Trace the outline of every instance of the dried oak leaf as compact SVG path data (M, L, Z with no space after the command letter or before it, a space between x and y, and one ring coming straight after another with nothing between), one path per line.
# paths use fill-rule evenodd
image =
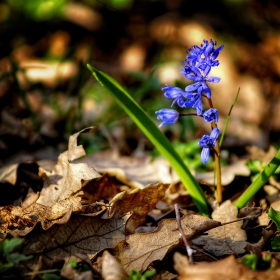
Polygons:
M198 237L191 242L196 245L203 245L204 250L211 253L215 256L220 256L232 254L240 254L245 253L245 249L244 249L247 244L246 239L247 241L246 230L241 229L243 221L233 223L229 224L207 231L208 235ZM226 201L218 208L212 213L212 218L220 222L224 223L232 221L237 220L238 208L228 200Z
M127 191L118 194L110 201L106 217L111 217L115 214L116 210L120 216L124 215L125 213L132 212L132 215L127 224L126 229L126 233L131 234L135 232L135 229L144 223L146 216L155 206L165 195L165 192L169 185L167 184L157 183L159 184L148 184L145 188L141 189L137 189L129 193L125 192Z
M58 161L53 170L52 173L39 169L42 171L41 175L44 181L44 185L37 203L47 206L50 206L56 202L63 200L71 196L77 195L81 190L82 186L81 181L84 180L85 181L100 177L100 174L96 172L94 168L85 163L73 163L74 160L83 156L86 154L82 146L77 144L77 139L80 133L85 133L89 131L92 127L84 129L74 135L70 136L68 150L63 153L58 157Z
M156 231L149 233L143 233L133 234L127 237L128 238L118 244L115 249L115 254L128 274L133 269L141 270L142 271L146 269L150 263L156 260L162 260L168 251L182 243L181 240L176 219L167 219L160 222ZM220 225L221 223L202 216L189 214L182 217L181 219L182 227L187 239L190 240L204 232Z
M124 231L126 222L130 215L128 214L119 218L116 216L106 220L95 217L88 217L76 215L72 215L69 221L65 224L60 225L56 224L46 231L38 228L32 231L28 237L28 240L23 249L24 254L36 256L25 264L32 270L35 266L39 256L41 255L46 259L50 260L55 257L60 258L65 260L65 265L69 263L72 259L77 259L76 255L83 253L88 255L89 259L90 258L99 251L108 248L113 248L121 241L125 239Z
M27 208L23 208L18 206L12 206L12 205L0 207L0 219L1 223L0 232L0 240L5 238L8 232L14 236L24 236L33 230L34 226L39 222L40 222L43 229L46 230L54 224L61 224L66 223L69 219L71 215L72 211L77 211L81 210L81 205L79 197L71 197L53 204L52 206L46 206L36 203L33 204Z
M44 171L42 176L44 180L44 185L39 198L36 202L24 208L16 206L8 206L0 207L0 221L1 225L0 230L0 238L3 239L9 232L16 236L23 236L30 232L38 222L41 222L42 228L45 230L49 228L54 224L59 224L66 223L70 217L72 211L78 211L82 209L81 201L81 197L78 195L82 188L82 180L90 180L101 176L93 169L93 168L86 164L82 163L76 164L71 161L86 154L82 146L77 146L77 138L80 133L88 132L92 127L83 130L71 136L69 140L69 150L60 155L52 173Z
M201 262L194 265L190 265L186 256L181 255L180 253L176 252L174 255L174 269L178 272L179 276L178 280L214 280L218 279L237 280L273 280L280 279L280 268L273 271L253 271L244 265L240 264L235 260L234 256L230 256L222 260L215 262Z

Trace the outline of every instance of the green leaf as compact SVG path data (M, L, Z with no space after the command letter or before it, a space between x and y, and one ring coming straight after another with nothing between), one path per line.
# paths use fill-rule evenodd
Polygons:
M140 272L136 270L132 269L134 270L131 270L130 274L128 279L131 280L139 280L139 279L141 276Z
M29 260L34 256L25 256L24 254L16 253L18 252L10 254L9 254L6 259L7 259L8 262L12 263L16 263L16 264L20 262Z
M226 120L223 131L220 138L219 145L221 148L223 141L224 137L228 124L228 123L230 119L231 112L238 98L240 90L240 88L239 88L232 104L228 114Z
M275 210L271 207L270 208L268 214L269 218L276 224L278 231L280 228L280 212L279 212Z
M279 236L275 236L272 241L271 244L272 249L278 251L280 250L280 238Z
M155 275L156 273L156 271L154 270L148 270L144 272L141 277L140 280L146 280L146 279L151 277Z
M71 267L76 268L78 263L77 260L72 260L70 263Z
M18 238L13 238L9 240L7 239L2 242L4 242L3 245L3 250L5 255L9 254L11 252L22 243L22 239Z
M243 257L241 262L251 269L252 270L256 270L258 262L259 257L252 254L248 254Z
M176 172L198 208L202 215L209 216L208 203L206 198L202 190L195 179L190 172L179 155L176 152L168 140L144 111L124 89L110 76L94 68L88 64L87 66L95 78L113 97L116 101L136 124L164 157L165 157L172 167Z
M13 263L9 263L5 264L0 263L0 274L5 272L9 270L10 268L14 267L14 264Z
M267 181L274 173L280 165L280 149L279 149L276 154L274 158L271 161L257 177L252 183L246 190L239 198L235 204L239 209L245 206L246 204L257 192Z

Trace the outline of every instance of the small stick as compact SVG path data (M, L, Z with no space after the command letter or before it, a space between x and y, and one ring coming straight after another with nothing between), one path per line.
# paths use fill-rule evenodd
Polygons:
M180 232L181 236L186 248L187 256L188 254L189 263L192 264L193 264L193 260L192 255L194 251L190 246L183 231L181 224L181 220L180 215L178 203L174 205L175 210L176 218L178 226L178 228Z

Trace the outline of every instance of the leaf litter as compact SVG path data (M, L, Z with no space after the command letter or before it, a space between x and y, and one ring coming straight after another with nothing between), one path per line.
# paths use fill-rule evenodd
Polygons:
M171 182L174 187L175 177L167 172L169 168L163 161L163 178L159 174L160 165L158 161L154 166L145 160L127 161L122 158L119 163L125 168L100 167L102 160L96 161L97 165L86 157L83 147L77 144L78 136L91 130L91 126L71 136L69 140L68 150L60 155L56 164L42 161L16 164L0 169L0 183L18 189L24 183L25 188L21 195L21 205L18 197L13 205L0 206L0 237L3 241L8 235L24 237L24 243L20 249L22 253L33 258L22 265L20 274L26 275L35 275L44 269L51 269L60 263L60 275L68 279L93 279L94 275L104 279L126 279L133 269L143 272L147 269L155 269L155 262L165 263L175 252L184 248L171 203L178 199L178 195L173 197L167 194ZM181 218L182 228L189 242L206 255L210 254L215 258L222 258L221 262L207 263L199 262L200 269L187 263L186 257L179 257L177 252L174 256L174 267L179 275L179 279L214 279L218 275L225 279L230 274L231 279L278 279L279 271L271 272L253 272L235 260L233 255L238 257L246 252L260 253L275 231L265 230L259 242L252 244L247 241L246 231L242 228L243 220L238 221L238 211L230 201L226 201L212 213L212 219L188 213ZM163 267L157 270L157 277L164 279L173 279L176 275L173 270ZM230 170L228 184L232 179L232 174L237 174L240 166L244 167L242 173L247 175L244 160ZM86 264L92 271L80 272L71 265L73 261ZM163 215L168 219L153 218L155 212L165 213L161 208L155 209L163 204L169 211ZM143 233L136 233L142 224L155 230ZM262 211L252 207L248 215L254 214L255 220ZM233 257L223 259L229 254ZM230 270L223 269L226 264ZM104 164L108 167L108 158ZM154 183L143 184L149 181ZM116 157L116 162L121 158ZM194 258L199 254L194 253Z

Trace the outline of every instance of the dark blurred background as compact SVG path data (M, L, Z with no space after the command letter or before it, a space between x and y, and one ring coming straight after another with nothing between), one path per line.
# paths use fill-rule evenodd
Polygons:
M133 123L114 101L95 81L85 66L88 63L114 77L130 93L158 125L154 111L170 106L170 101L164 98L161 88L166 84L179 86L183 88L190 82L180 75L182 61L185 59L187 49L196 44L200 45L203 39L212 39L217 42L217 47L224 43L225 47L219 56L220 66L212 70L211 75L221 76L221 82L212 86L213 100L215 107L219 109L220 117L219 126L222 130L228 112L239 87L241 88L239 98L234 108L222 149L240 156L244 154L246 145L256 145L266 150L271 144L279 147L280 115L280 1L228 0L192 0L105 0L101 1L91 0L78 1L70 0L7 0L0 2L0 167L6 164L28 160L55 159L59 153L67 148L68 136L92 124L97 127L93 133L81 137L80 141L89 153L107 149L115 149L126 155L139 155L153 152L153 147ZM194 141L210 131L210 127L198 118L183 118L175 125L163 127L164 133L177 145Z

